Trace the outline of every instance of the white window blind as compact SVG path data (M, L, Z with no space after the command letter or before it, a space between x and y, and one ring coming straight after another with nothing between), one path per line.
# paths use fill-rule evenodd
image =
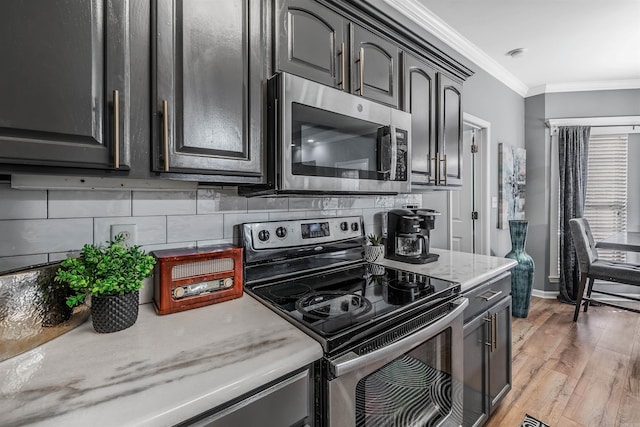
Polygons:
M588 174L584 216L589 222L595 242L621 231L625 231L627 226L627 198L628 140L627 135L617 136L606 135L608 136L592 136L589 143ZM607 260L625 261L625 253L618 251L598 250L600 257Z

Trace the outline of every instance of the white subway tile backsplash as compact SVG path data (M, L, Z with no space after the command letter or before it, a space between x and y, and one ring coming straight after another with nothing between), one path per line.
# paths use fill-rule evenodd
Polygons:
M65 190L49 190L48 195L48 218L73 218L103 216L131 216L131 193L128 191L102 191L80 190L75 191Z
M54 252L60 252L80 249L84 244L93 242L93 218L78 218L76 219L53 219L31 220L6 220L0 221L0 257L5 256L27 255Z
M132 199L132 208L133 216L182 215L196 215L196 191L172 191L152 192L134 191Z
M245 222L355 215L363 215L366 233L377 232L374 227L380 219L379 214L390 209L408 204L431 207L432 201L419 193L396 196L259 198L245 198L237 195L236 187L210 187L192 191L164 191L20 190L11 189L8 184L0 184L0 270L50 261L60 261L70 255L77 256L85 243L102 243L110 240L110 225L115 224L136 224L137 242L148 252L162 249L200 247L226 243L238 243L234 238L234 226ZM141 302L150 302L152 293L152 285L141 294Z
M211 240L197 241L197 247L200 248L204 248L217 245L234 244L234 243L233 239L229 238L225 238L227 239L219 239Z
M194 215L172 216L167 216L167 243L206 240L223 238L223 215L219 214L213 214L211 215Z
M33 265L46 263L48 262L48 258L47 254L38 254L34 255L13 256L5 257L0 257L0 273L15 269L31 266Z
M72 257L76 258L80 256L81 251L79 250L73 250L75 251L58 252L50 253L48 254L49 260L49 262L61 261L66 259L68 257Z
M277 220L300 219L305 219L305 211L280 211L278 212L269 212L269 221Z
M247 199L248 205L248 211L287 211L289 207L288 198L264 198L258 197L256 198L251 198Z
M375 207L382 208L394 208L396 204L395 201L395 197L393 196L378 196L376 197L375 198Z
M229 189L202 189L197 191L197 214L208 214L220 212L234 211L245 212L247 211L248 203L248 198L238 196L236 191Z
M356 209L360 209L371 208L375 207L375 198L373 197L355 197L351 199L351 208Z
M149 253L160 250L170 249L193 248L197 247L197 243L194 241L185 241L187 242L166 243L162 244L146 245L141 245L141 249Z
M308 218L317 218L329 216L337 216L337 211L335 210L308 210L306 211L305 212L305 217Z
M355 202L355 198L337 197L322 197L318 198L310 197L301 197L297 198L289 198L289 210L319 210L321 211L335 209L348 209L352 208Z
M5 219L26 219L47 218L47 194L45 190L19 190L11 189L10 184L0 184L0 220Z
M110 240L111 236L111 225L126 224L136 224L136 240L134 244L141 245L161 244L167 242L167 229L166 216L138 216L124 218L120 217L98 218L94 218L94 238L96 243L102 243Z
M234 226L240 224L247 222L256 222L267 221L269 220L269 216L267 212L261 212L257 213L224 213L224 238L233 238Z
M153 301L154 284L153 280L154 280L153 276L149 278L143 279L143 285L139 292L139 303L142 304L149 303Z

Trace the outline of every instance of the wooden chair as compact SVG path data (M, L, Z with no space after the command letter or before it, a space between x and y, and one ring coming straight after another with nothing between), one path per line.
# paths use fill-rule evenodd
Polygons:
M577 296L576 306L573 321L577 321L580 305L584 303L584 309L586 313L591 301L629 311L640 312L638 309L627 307L608 301L591 298L592 292L629 300L640 301L640 299L632 296L618 294L598 289L593 289L594 279L623 284L640 286L640 265L621 262L607 261L599 259L598 254L588 221L584 218L570 219L571 233L577 256L581 278ZM587 279L589 280L586 296L583 296Z

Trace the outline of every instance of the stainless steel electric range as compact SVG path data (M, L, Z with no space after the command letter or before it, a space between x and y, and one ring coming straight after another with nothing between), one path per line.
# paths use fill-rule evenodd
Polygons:
M316 427L383 426L459 426L462 422L462 392L463 346L462 313L469 301L460 296L460 284L402 270L387 268L363 261L364 227L362 216L350 216L299 220L287 220L242 224L240 232L243 240L245 263L245 290L264 304L313 337L322 345L325 355L317 371Z

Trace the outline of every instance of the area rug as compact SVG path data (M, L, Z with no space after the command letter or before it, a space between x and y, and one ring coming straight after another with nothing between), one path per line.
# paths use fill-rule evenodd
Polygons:
M549 425L525 413L525 417L521 425L521 427L550 427Z

